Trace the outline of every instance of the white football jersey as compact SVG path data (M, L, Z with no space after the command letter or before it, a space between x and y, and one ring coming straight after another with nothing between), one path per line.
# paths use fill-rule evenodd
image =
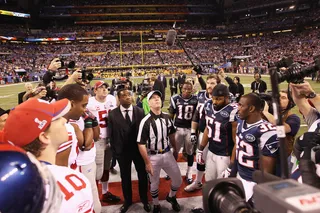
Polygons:
M93 162L95 161L96 153L96 146L95 148L94 143L92 143L92 148L88 151L81 151L78 147L79 154L78 152L77 161L77 165L81 166L88 165ZM84 129L84 121L82 117L80 117L80 119L76 121L71 121L72 123L77 124L81 131L85 130Z
M46 165L55 178L63 196L63 198L59 212L64 213L89 213L93 212L93 199L91 186L89 181L83 174L79 172L66 167L54 165Z
M78 142L74 128L70 123L66 123L65 125L68 133L68 141L60 145L57 152L61 152L71 147L71 150L69 156L68 162L68 166L73 169L77 169L77 162L76 162L79 151L78 146Z
M95 97L90 97L88 103L87 108L90 112L96 116L99 123L100 131L100 138L106 138L107 136L107 125L106 118L108 117L108 113L115 108L116 108L116 98L113 96L109 94L108 94L106 98L105 102L101 103L102 102L97 101Z

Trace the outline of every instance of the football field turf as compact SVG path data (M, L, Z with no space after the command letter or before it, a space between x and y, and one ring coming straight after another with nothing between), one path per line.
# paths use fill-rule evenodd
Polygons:
M24 85L25 84L21 83L19 84L1 85L0 88L0 107L4 109L7 109L12 108L17 105L18 101L18 93L24 91ZM253 80L253 75L239 75L240 79L240 81L243 85L245 90L245 94L251 92L250 89L250 85ZM166 93L166 99L165 101L163 111L167 111L169 105L170 91L168 87L167 86ZM320 92L320 83L316 83L315 81L310 81L312 80L308 79L307 80L312 86L314 90L318 93ZM269 80L269 76L266 75L261 77L267 83L268 89L269 91L271 88L270 82ZM302 121L302 124L306 124L303 120L301 115L297 109L297 107L295 107L292 111L300 117ZM280 90L286 89L288 85L288 83L284 82L280 84ZM139 78L132 78L133 83L141 83L143 78ZM301 127L298 135L300 135L308 129L303 125ZM105 81L109 83L111 86L111 79L105 79ZM62 86L62 82L58 82L58 86ZM92 84L93 86L96 80L90 83ZM35 87L37 84L35 81L33 84ZM236 76L234 75L230 75L230 77ZM204 76L205 80L206 76Z

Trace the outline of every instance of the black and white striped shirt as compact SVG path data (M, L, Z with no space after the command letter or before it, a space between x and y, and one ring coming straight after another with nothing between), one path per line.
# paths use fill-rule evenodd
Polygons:
M170 144L169 139L169 135L173 134L176 131L172 121L167 113L163 113L163 112L159 115L155 115L151 110L142 120L139 127L139 130L137 138L137 143L142 144L146 144L147 149L150 150L154 151L165 150L169 145Z

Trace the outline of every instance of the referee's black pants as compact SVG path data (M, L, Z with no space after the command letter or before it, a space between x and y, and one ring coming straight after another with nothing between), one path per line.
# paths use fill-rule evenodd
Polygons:
M147 197L148 189L148 180L144 162L142 157L141 156L139 151L137 147L135 151L135 149L129 150L132 152L125 152L120 155L116 157L120 168L120 172L122 181L122 189L126 205L127 204L131 204L132 202L132 189L131 172L131 168L132 162L134 163L137 173L138 177L139 191L140 199L142 203L148 203L148 195Z

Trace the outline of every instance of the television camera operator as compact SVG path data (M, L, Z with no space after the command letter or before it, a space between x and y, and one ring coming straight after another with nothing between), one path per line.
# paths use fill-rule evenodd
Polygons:
M289 157L292 152L294 142L296 134L297 134L300 128L300 124L301 122L299 117L295 114L293 114L291 110L295 105L292 99L290 90L283 90L279 92L280 100L280 111L285 129L286 139L285 137L286 145L287 157ZM260 98L264 101L263 105L264 105L262 113L263 117L268 121L274 125L276 125L276 120L273 114L272 102L272 98L271 94L265 93L267 94L259 94Z
M149 78L145 78L142 83L138 84L137 89L137 94L138 96L136 100L136 103L138 107L143 108L145 115L149 113L150 112L150 108L148 102L148 100L146 98L148 93L154 89L151 88L153 88L151 84L150 85L150 80Z

